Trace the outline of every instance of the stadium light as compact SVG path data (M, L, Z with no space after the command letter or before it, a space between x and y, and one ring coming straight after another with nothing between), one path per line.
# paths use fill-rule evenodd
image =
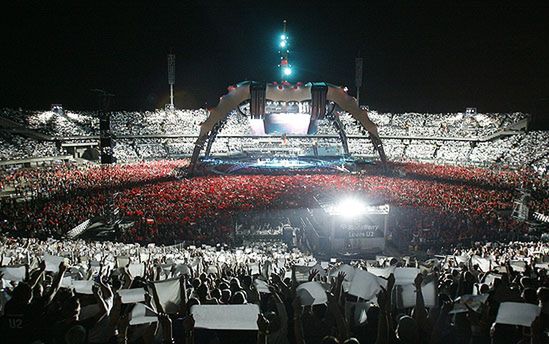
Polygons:
M358 199L354 198L345 198L340 201L336 204L335 204L331 210L331 213L342 216L346 218L352 218L357 217L366 213L367 211L367 205L362 201Z
M292 69L289 67L285 67L283 71L284 73L284 75L288 76L292 74Z
M286 47L286 41L284 40L280 42L280 47L282 48Z
M284 34L282 34L280 38L282 40L286 40L286 35Z

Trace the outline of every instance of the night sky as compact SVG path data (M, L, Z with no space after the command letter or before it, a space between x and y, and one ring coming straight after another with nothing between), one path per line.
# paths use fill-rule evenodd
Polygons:
M53 103L62 103L67 110L95 109L95 97L90 89L105 89L116 95L113 106L117 109L140 110L160 107L168 101L166 53L172 48L176 54L176 106L182 108L213 107L228 85L244 80L273 81L279 79L277 45L283 19L287 19L290 38L290 59L295 71L294 81L324 81L347 86L354 95L354 57L364 57L364 91L361 95L362 103L380 111L456 112L473 105L481 112L525 111L535 114L539 126L548 127L549 117L549 2L511 1L309 1L158 1L145 3L138 1L73 1L64 2L46 1L12 1L2 4L0 70L0 107L21 107L27 109L47 109Z

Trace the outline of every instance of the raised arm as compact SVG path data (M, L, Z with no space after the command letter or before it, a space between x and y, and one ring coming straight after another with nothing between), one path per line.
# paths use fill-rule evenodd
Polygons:
M413 317L421 328L428 333L428 323L427 321L428 313L425 307L423 294L422 293L422 284L424 279L421 273L416 276L414 281L414 285L416 290L416 303L413 312Z

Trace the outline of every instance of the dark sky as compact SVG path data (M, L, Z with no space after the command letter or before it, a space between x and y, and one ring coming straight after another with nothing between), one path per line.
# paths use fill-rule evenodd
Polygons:
M48 108L51 103L61 103L69 109L94 109L93 87L104 89L116 94L114 107L122 109L144 109L162 105L168 101L166 54L172 46L177 56L176 75L176 107L214 106L229 84L248 79L272 81L278 79L277 39L280 34L283 19L287 19L291 43L290 59L296 70L294 81L325 81L349 86L354 94L354 59L359 53L364 59L364 89L361 102L383 111L453 112L475 105L482 112L523 111L534 113L541 124L549 121L549 2L513 1L328 1L170 1L77 1L21 1L3 3L0 23L2 49L0 55L0 107Z

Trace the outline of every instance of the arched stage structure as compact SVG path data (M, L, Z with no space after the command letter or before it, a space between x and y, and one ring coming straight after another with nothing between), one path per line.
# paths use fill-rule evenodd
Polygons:
M347 137L341 122L333 113L336 104L343 110L347 112L354 118L369 132L371 141L383 162L386 160L382 144L378 134L377 126L369 119L367 111L359 107L355 98L348 95L343 88L323 82L316 82L304 84L299 83L294 85L285 82L281 84L250 81L245 81L233 87L229 88L229 92L221 98L218 105L210 110L209 116L201 125L199 136L195 144L189 168L190 173L194 172L201 151L207 141L205 156L209 156L212 145L217 135L223 127L230 112L236 109L242 113L240 106L244 103L249 102L250 115L252 119L264 119L266 115L266 104L272 102L285 104L290 102L297 103L308 103L308 111L310 115L309 127L307 131L307 135L313 135L316 131L318 120L327 119L331 121L335 127L342 142L344 153L349 156Z

